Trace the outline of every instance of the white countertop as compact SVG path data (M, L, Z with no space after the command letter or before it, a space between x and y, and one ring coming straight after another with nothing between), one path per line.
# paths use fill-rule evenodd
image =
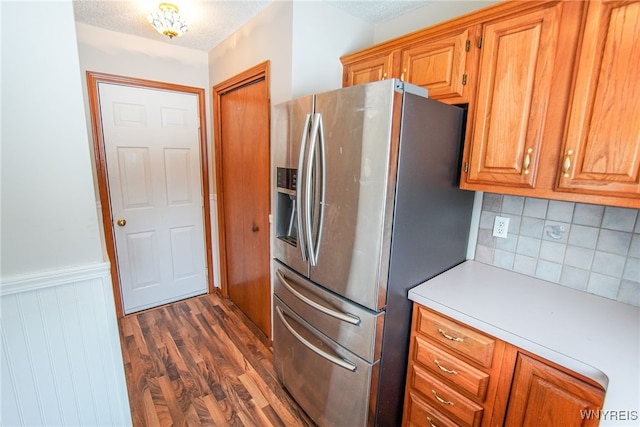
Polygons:
M606 389L604 411L635 411L640 418L640 308L629 305L474 261L466 261L458 266L410 290L409 298L414 301L511 344L566 367L601 384ZM602 420L600 426L639 426L640 420Z

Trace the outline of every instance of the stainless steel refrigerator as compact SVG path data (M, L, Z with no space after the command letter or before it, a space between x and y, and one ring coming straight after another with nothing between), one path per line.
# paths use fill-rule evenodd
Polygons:
M386 80L304 97L274 107L272 118L272 164L275 176L274 219L273 347L275 368L281 382L312 419L321 426L397 426L401 423L412 305L407 296L409 289L465 260L473 198L473 194L458 189L459 163L465 110L428 99L426 90L397 80Z

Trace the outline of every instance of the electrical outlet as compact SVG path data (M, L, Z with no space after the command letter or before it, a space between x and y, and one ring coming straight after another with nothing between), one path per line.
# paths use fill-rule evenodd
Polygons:
M494 222L493 232L493 236L501 238L507 238L507 235L509 226L509 222L510 218L506 217L496 216Z

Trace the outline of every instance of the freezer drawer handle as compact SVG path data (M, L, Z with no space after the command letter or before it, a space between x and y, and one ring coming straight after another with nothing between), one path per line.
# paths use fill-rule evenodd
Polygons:
M330 316L354 325L359 325L361 321L359 317L349 314L336 311L326 307L312 300L293 288L293 287L286 279L281 271L277 269L276 275L283 286L296 296L296 297L312 307Z
M332 363L350 371L355 372L358 366L345 359L341 359L322 350L316 347L309 342L296 331L293 328L286 320L282 311L281 307L276 307L276 310L280 319L289 332L295 337L303 344L309 349L318 355L324 358Z

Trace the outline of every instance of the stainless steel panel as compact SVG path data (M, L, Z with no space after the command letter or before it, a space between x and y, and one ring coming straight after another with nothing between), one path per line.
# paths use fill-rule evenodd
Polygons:
M319 426L364 426L370 418L369 413L371 379L377 366L368 363L338 345L315 329L301 318L276 296L274 296L274 365L280 380L297 402Z
M384 312L375 312L368 310L315 285L281 264L275 263L274 293L298 314L317 329L350 351L371 363L379 359L382 339L382 326L384 318Z
M394 190L401 96L395 89L395 81L390 80L364 85L360 85L316 95L315 112L321 114L325 140L325 180L324 219L316 266L310 267L310 277L313 281L370 309L379 310L385 306L386 286Z
M272 112L271 159L274 188L276 183L275 175L277 167L298 169L300 154L300 145L303 134L307 134L311 130L305 127L306 116L313 114L313 96L308 96L274 106ZM296 244L282 239L273 238L273 256L303 274L308 275L308 264L301 256L300 241ZM284 197L276 192L273 198L272 210L276 224L282 217L291 218L290 212L281 212L282 206L279 211L277 201L279 196ZM285 195L293 198L293 203L286 206L289 210L294 205L300 194L294 193ZM301 233L298 229L294 234L300 237ZM297 227L297 221L293 226Z
M439 102L409 94L405 94L399 155L388 290L381 361L379 395L375 421L379 425L400 425L402 415L403 391L410 332L411 304L407 295L409 289L465 260L474 193L458 189L459 164L462 134L462 110Z

